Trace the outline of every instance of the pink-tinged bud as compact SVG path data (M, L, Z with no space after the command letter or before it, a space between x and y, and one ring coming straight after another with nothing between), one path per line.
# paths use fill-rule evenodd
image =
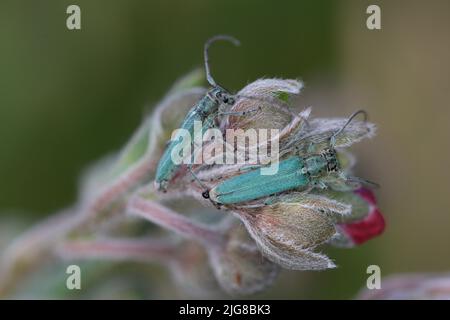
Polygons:
M368 210L366 215L361 219L351 222L339 224L339 228L342 234L350 241L350 245L359 245L383 233L385 226L385 220L383 216L376 206L376 200L373 192L364 188L362 188L354 192L357 195L368 203Z
M186 241L181 245L177 255L171 265L171 269L173 278L178 287L187 295L190 297L205 298L215 298L220 297L220 290L219 286L209 262L208 254L202 246L192 241Z
M336 267L329 258L322 254L314 252L315 247L328 241L336 234L335 222L342 216L350 213L350 206L338 202L319 195L299 193L292 193L278 197L274 197L275 202L266 204L256 208L241 208L237 211L252 237L254 238L261 250L267 258L287 269L304 270L319 270Z
M241 224L234 221L226 232L226 239L222 248L210 250L210 260L217 279L222 288L231 295L244 295L256 293L266 288L272 284L279 272L279 266L264 258L254 241L250 237L245 229Z
M284 129L292 120L294 114L288 110L287 103L290 97L294 95L298 95L303 85L300 81L289 79L259 79L249 84L240 91L237 95L238 99L234 106L228 111L239 113L239 115L230 115L225 124L225 128L242 129L259 128Z

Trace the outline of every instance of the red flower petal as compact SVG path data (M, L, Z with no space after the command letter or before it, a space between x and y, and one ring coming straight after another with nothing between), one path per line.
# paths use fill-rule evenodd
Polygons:
M376 204L376 199L374 193L369 189L363 188L361 188L353 192L359 195L370 204L375 206Z
M385 225L385 220L383 216L376 207L363 219L363 220L351 223L345 224L340 225L345 234L352 240L354 244L361 244L379 235L384 231Z
M359 221L354 222L340 225L343 232L351 239L353 243L358 245L363 243L383 233L386 224L383 216L376 206L376 199L372 191L364 188L354 191L370 204L370 211L368 215L363 219Z

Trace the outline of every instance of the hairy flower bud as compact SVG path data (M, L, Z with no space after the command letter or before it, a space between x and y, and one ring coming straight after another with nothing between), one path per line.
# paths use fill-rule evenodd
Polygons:
M337 222L338 233L330 242L330 244L341 247L350 247L361 244L379 235L384 231L385 225L385 221L383 216L377 207L375 197L372 191L364 187L353 192L339 192L327 190L325 191L320 191L320 194L334 200L351 206L351 214L340 217Z
M242 295L255 293L264 289L268 286L272 284L279 271L279 266L264 258L255 243L250 237L244 227L235 220L226 232L226 239L222 250L216 250L210 252L211 263L216 275L217 279L224 290L231 294Z
M375 198L372 191L363 188L354 192L359 197L365 200L368 204L368 210L363 218L352 221L339 224L340 231L349 241L350 245L359 245L383 233L386 224L383 216L376 205Z
M242 129L245 130L251 128L261 128L282 129L290 123L294 114L287 109L287 102L291 96L299 94L302 87L303 83L297 80L269 79L259 79L249 84L237 93L238 99L234 106L229 111L242 114L229 116L224 128Z
M182 291L192 297L204 298L209 297L218 297L220 292L218 283L209 262L208 254L202 246L192 241L185 241L177 252L176 259L170 264L173 278L178 287L182 288Z
M250 233L255 240L266 257L285 268L300 270L318 270L336 267L334 263L324 255L312 251L315 247L331 239L336 233L335 222L339 217L350 213L351 207L319 195L295 192L275 198L264 205L254 208L241 208L238 213Z

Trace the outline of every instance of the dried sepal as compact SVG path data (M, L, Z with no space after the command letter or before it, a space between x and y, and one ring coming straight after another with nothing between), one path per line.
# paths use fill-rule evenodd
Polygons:
M306 155L310 152L310 148L312 144L316 150L321 150L330 146L330 138L344 126L348 119L344 118L340 119L317 118L309 120L307 128L296 135L291 136L290 140L280 148L283 151L294 152L302 156ZM358 121L354 120L346 126L344 130L334 137L336 141L335 148L345 148L366 138L370 138L374 136L376 132L376 126L372 123L364 121Z
M339 223L347 223L356 221L362 219L367 216L370 210L370 204L356 192L343 192L335 191L328 189L326 190L320 190L314 191L314 193L346 205L349 209L348 214L339 216L336 222Z

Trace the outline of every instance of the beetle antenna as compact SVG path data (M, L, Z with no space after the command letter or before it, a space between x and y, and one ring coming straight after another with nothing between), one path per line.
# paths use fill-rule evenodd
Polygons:
M364 110L358 110L352 114L344 125L336 132L330 137L331 145L334 146L335 144L336 137L346 128L357 115L362 114L364 115L364 122L366 122L368 118L368 115L366 111Z
M219 40L224 40L230 42L236 46L240 46L240 41L233 37L228 35L217 35L207 40L204 46L204 59L206 75L207 80L210 85L214 87L218 85L217 84L211 74L209 64L209 58L208 51L211 44Z
M209 197L209 190L207 186L200 180L192 170L191 166L188 166L188 169L191 174L196 182L200 185L200 187L204 189L206 191L202 192L202 196L206 199L210 198Z

